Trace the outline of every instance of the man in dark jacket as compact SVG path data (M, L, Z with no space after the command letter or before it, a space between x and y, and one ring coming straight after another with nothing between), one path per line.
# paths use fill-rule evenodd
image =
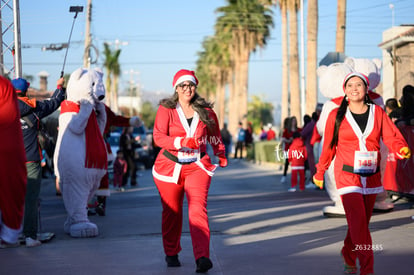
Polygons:
M41 163L42 155L38 139L38 135L40 120L53 112L59 107L61 102L65 99L65 90L63 89L64 79L60 78L57 82L57 89L49 100L40 101L28 98L26 94L30 84L24 78L18 78L11 81L15 89L18 97L18 103L20 111L20 120L23 134L23 138L27 160L26 164L27 172L27 190L25 200L25 204L23 226L23 232L27 247L33 247L42 244L37 238L38 222L38 213L37 209L41 183Z

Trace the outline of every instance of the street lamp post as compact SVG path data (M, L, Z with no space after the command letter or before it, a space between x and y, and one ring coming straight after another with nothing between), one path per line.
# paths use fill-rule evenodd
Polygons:
M394 75L393 79L394 97L397 97L397 58L396 54L395 37L392 37L392 59L393 71ZM394 27L394 20L395 16L394 9L394 5L391 3L389 6L390 10L391 8L392 16L392 30ZM391 31L394 33L394 30Z

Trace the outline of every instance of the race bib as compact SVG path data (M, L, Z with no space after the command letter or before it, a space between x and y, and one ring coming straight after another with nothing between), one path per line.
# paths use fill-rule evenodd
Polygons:
M354 173L361 174L368 174L375 173L377 170L377 158L378 152L374 151L362 152L364 151L357 151L355 152L354 165Z
M187 149L182 149L178 152L178 156L177 157L179 162L182 163L189 163L194 162L198 160L200 155L200 151L197 149L189 149L185 148Z

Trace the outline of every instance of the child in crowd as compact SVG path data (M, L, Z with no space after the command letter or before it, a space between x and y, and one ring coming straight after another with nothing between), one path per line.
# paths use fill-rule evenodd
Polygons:
M115 189L116 187L118 191L124 191L124 189L122 186L122 180L127 171L127 162L124 157L123 151L119 150L118 149L117 154L117 155L114 162L113 168L114 172L114 177L113 182Z
M289 192L295 192L297 184L298 176L299 174L299 188L302 192L305 188L305 162L307 159L307 151L303 141L299 132L293 132L293 139L292 143L289 148L288 155L288 160L291 165L291 188L288 189Z

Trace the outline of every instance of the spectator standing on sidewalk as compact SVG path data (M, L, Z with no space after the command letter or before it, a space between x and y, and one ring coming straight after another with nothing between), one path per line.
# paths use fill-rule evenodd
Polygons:
M230 152L231 146L231 141L232 137L227 127L227 123L224 123L223 128L221 130L221 134L223 142L225 146L225 153L227 159Z
M245 129L243 129L242 124L242 122L239 122L239 126L237 132L237 139L236 143L235 152L234 158L237 159L238 153L240 150L240 157L238 158L242 159L243 157L243 148L245 143L246 137Z
M268 141L274 140L276 138L276 134L275 132L272 128L272 124L269 123L268 125L268 129L266 137Z
M27 189L25 203L23 229L23 233L25 237L26 246L31 247L38 246L42 244L37 238L38 224L38 206L42 175L41 174L41 151L38 139L38 135L40 120L54 112L65 98L65 91L63 88L64 78L60 78L57 82L57 88L52 96L49 100L40 101L33 99L27 98L27 91L30 84L24 78L18 78L11 81L17 93L21 120L21 124L26 155L27 160L26 164L27 172Z
M135 150L136 143L134 138L132 134L133 132L133 127L125 127L120 137L120 142L119 146L120 150L122 150L124 154L124 158L125 158L128 164L128 170L126 174L124 175L123 180L123 186L126 186L128 183L128 178L130 178L130 183L131 187L135 186L137 185L136 174L137 168L136 170L135 155Z
M289 166L289 162L287 157L290 145L292 143L293 139L293 134L291 130L291 119L292 118L288 117L284 119L282 136L281 137L281 141L283 149L285 160L284 166L283 175L281 179L281 183L283 183L286 181L287 171Z
M26 188L27 174L25 162L26 158L20 121L20 114L18 106L17 97L12 85L9 80L0 75L0 133L1 137L0 148L0 248L7 248L19 246L18 237L21 232Z
M123 177L127 171L127 163L124 157L123 152L124 151L118 150L116 153L116 157L113 164L114 176L113 183L115 188L119 191L124 191L122 184Z
M292 134L293 140L290 146L288 154L288 159L290 163L291 167L291 188L288 189L289 192L295 192L297 187L298 179L299 175L299 190L304 192L305 186L305 163L307 159L308 154L306 148L299 132L296 132Z

